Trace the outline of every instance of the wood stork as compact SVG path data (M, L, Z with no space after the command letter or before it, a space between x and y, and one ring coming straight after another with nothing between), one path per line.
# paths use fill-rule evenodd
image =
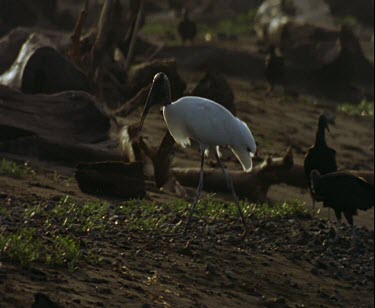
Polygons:
M326 129L329 133L329 124L335 124L334 117L332 116L328 116L323 114L319 118L318 127L315 142L313 146L309 148L305 157L304 162L304 166L305 176L310 189L311 194L313 201L313 208L315 208L315 202L316 200L314 196L313 190L311 190L311 185L310 176L312 171L316 170L323 175L337 171L336 155L336 151L328 146L326 142L325 133Z
M219 146L228 146L240 162L245 172L250 172L252 169L252 158L256 152L256 144L253 136L246 123L235 117L225 108L213 101L203 98L190 96L184 97L174 102L171 99L171 91L169 79L164 73L159 73L155 75L144 109L140 122L140 130L142 129L144 121L152 105L161 104L163 107L163 116L169 130L175 141L184 148L191 144L191 140L195 140L200 144L201 152L201 163L199 183L195 199L191 209L184 233L188 229L203 187L204 162L205 156L211 148L215 147L215 156L223 172L227 182L228 187L232 192L236 204L246 233L246 222L238 198L234 189L232 180L226 171L220 158L221 156Z

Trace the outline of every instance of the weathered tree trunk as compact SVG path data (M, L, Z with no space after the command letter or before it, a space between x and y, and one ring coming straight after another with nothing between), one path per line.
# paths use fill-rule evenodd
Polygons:
M120 162L99 162L101 163L80 164L77 166L77 170L75 176L80 188L84 193L102 196L122 198L127 199L142 198L146 195L143 171L143 163L134 163L128 164Z
M308 189L305 177L303 165L294 165L292 155L288 154L283 158L274 159L269 159L259 166L256 166L252 172L248 174L241 171L229 171L234 183L236 191L241 198L246 198L250 201L257 202L263 202L267 200L267 194L270 187L274 185L285 184L304 189ZM208 191L217 192L228 192L225 179L220 169L217 169L209 169L205 170L204 179L204 189ZM198 185L199 173L200 169L196 168L191 169L181 168L173 168L172 171L177 180L184 186L195 187ZM374 171L347 171L365 180L374 186Z
M34 157L44 160L61 162L66 165L74 165L80 162L122 159L119 152L110 147L108 133L110 125L109 120L98 108L98 104L94 97L84 92L65 92L54 95L27 95L0 85L0 151L23 156Z
M9 139L2 142L3 137L1 136L2 132L1 125L0 127L0 152L16 155L27 158L35 158L41 161L51 162L70 167L74 167L78 164L84 162L96 162L112 160L122 160L122 155L112 149L107 149L105 143L93 145L84 144L66 143L54 140L50 140L36 136L22 136L22 133L27 133L20 130L11 130L13 136L20 136L15 139Z
M94 143L107 139L109 124L108 118L101 112L99 104L94 97L84 92L74 91L61 93L53 95L28 95L0 85L0 125L5 125L29 131L33 134L47 139L71 143Z
M250 201L265 202L267 199L267 192L272 185L289 182L290 178L293 183L295 170L293 170L294 159L292 151L290 149L285 156L281 158L268 158L260 165L255 167L251 173L245 173L242 171L232 171L228 170L232 178L237 193L241 198L246 198ZM220 168L215 169L205 169L204 178L204 189L208 191L219 192L228 192L227 184L224 176ZM200 168L185 169L181 168L173 168L172 171L177 180L184 186L196 187L198 184Z
M0 84L20 90L25 93L56 93L69 90L82 90L90 93L90 84L84 73L77 68L56 50L52 41L44 35L33 33L29 37L20 50L17 58L9 69L0 76Z

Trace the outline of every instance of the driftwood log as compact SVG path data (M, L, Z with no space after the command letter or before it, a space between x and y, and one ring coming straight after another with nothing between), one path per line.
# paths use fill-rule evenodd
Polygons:
M292 157L290 153L283 158L274 158L266 160L263 164L256 166L251 173L246 174L241 171L229 171L230 175L232 176L236 191L241 198L246 198L252 202L265 202L267 199L267 193L271 186L275 185L284 184L303 189L307 189L307 183L305 179L304 169L302 165L294 165ZM228 192L225 180L220 169L209 169L205 170L204 188L206 191L219 192ZM199 176L199 169L173 168L172 171L177 180L184 186L197 187ZM369 183L374 185L374 171L356 171L348 170L348 172L362 178Z
M84 161L97 161L121 159L121 155L111 147L108 138L108 132L110 125L108 118L97 108L98 102L92 96L84 92L65 92L54 95L27 95L0 85L0 152L10 153L52 161L57 161L71 165Z
M27 41L31 34L35 33L35 28L27 28L19 27L14 29L0 39L0 74L2 74L11 67L18 56L23 44ZM53 44L54 48L56 48L60 53L64 53L69 47L71 43L70 37L65 32L53 31L44 29L38 29L38 33L48 38Z
M11 67L0 76L0 84L5 85L20 90L25 93L55 93L70 90L77 90L90 91L90 84L84 73L77 68L56 50L52 41L47 37L41 34L33 33L29 37L23 44L16 59Z
M89 194L127 199L143 198L146 194L142 163L131 163L131 164L119 162L100 162L98 163L84 163L77 166L75 177L82 192Z
M252 172L247 174L242 171L234 171L228 170L232 178L237 194L242 198L246 198L250 201L263 202L267 201L267 193L270 187L274 185L292 181L293 182L298 183L298 181L293 180L294 174L293 166L294 164L293 153L289 149L285 156L280 158L267 158L261 165L254 167ZM205 169L204 178L204 188L206 191L219 192L228 192L226 181L220 168L215 169ZM199 168L193 168L189 169L183 168L173 168L172 171L177 180L184 186L197 187L199 178Z

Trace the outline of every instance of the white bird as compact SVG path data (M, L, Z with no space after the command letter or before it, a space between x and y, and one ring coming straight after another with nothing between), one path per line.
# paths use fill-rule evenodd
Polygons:
M252 158L256 152L256 144L253 136L247 125L242 121L231 114L227 109L213 101L204 98L187 96L172 103L170 83L168 77L163 73L158 73L154 77L150 92L144 108L140 123L140 131L142 128L146 117L151 107L158 104L163 106L163 115L169 131L176 142L184 148L191 144L191 140L194 140L200 144L201 152L201 166L199 183L195 200L192 207L188 221L185 228L185 233L188 228L203 188L204 159L210 148L215 147L215 155L218 162L221 167L226 179L228 187L232 192L236 204L246 233L246 222L235 191L232 180L226 171L221 161L220 146L228 146L240 162L245 172L250 172L252 169Z

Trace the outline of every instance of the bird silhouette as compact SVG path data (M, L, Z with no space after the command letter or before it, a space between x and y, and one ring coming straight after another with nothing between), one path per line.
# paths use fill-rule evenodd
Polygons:
M341 223L343 213L349 225L354 225L353 216L357 215L359 210L366 211L374 206L374 186L368 183L364 180L349 173L341 172L335 172L324 175L322 175L316 170L311 171L311 188L317 201L324 203L324 207L328 207L334 209L337 220Z
M308 184L312 198L313 202L313 206L315 209L315 199L313 191L311 190L310 175L313 170L317 170L322 175L333 172L337 171L336 155L336 151L328 146L326 142L325 133L327 129L329 131L329 124L335 124L334 116L322 115L319 118L318 126L314 145L308 149L304 161L304 168L306 180Z
M188 41L193 42L197 34L197 28L196 23L189 19L189 14L187 10L188 9L183 9L182 12L182 20L179 22L178 27L178 32L182 41L184 44Z

